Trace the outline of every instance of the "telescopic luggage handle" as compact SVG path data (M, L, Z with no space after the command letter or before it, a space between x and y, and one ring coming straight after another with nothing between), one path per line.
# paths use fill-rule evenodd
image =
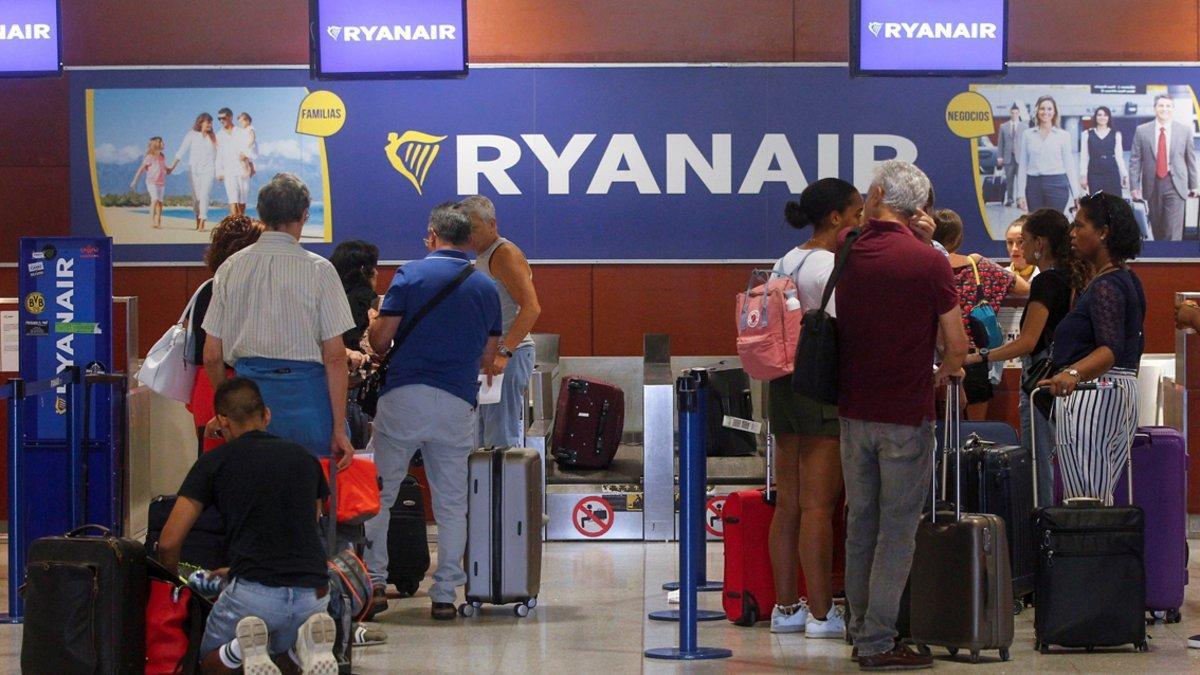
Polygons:
M961 520L961 425L960 392L961 378L951 377L948 382L943 423L942 449L943 455L943 484L942 491L944 497L947 490L946 481L948 461L951 447L955 449L956 468L955 475L956 498L955 503L955 520ZM937 465L938 443L934 443L934 460L931 464L931 522L936 523L937 511Z
M1049 388L1044 386L1035 388L1029 395L1030 435L1031 460L1033 475L1033 501L1035 510L1039 507L1038 480L1038 453L1037 442L1038 436L1036 427L1039 414L1034 401L1040 395L1050 395ZM1133 505L1132 454L1132 450L1127 459L1127 473L1129 504ZM1075 391L1097 391L1100 387L1094 382L1077 384Z

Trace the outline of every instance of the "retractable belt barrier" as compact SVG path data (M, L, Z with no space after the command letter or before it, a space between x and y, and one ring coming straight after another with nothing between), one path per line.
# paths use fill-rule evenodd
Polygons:
M70 530L83 526L87 520L87 454L86 450L87 420L90 384L117 384L126 389L129 380L124 373L84 374L79 366L69 366L52 378L28 383L18 378L7 381L0 389L0 400L7 400L8 418L8 613L0 622L17 623L23 621L23 602L19 590L23 584L32 513L27 508L29 504L24 477L26 470L21 406L24 401L63 390L65 405L63 412L66 423L65 443L68 453L69 516ZM122 415L126 397L119 396Z
M679 646L645 650L645 657L674 660L699 660L732 657L732 650L697 646L697 623L698 619L697 598L698 585L703 576L702 566L707 544L703 522L705 507L705 464L707 460L704 438L704 401L705 377L698 371L690 371L676 381L680 439L680 504L679 569L680 575ZM724 613L716 613L723 619Z

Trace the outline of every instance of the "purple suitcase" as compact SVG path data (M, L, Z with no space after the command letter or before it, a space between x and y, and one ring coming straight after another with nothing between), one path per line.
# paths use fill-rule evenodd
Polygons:
M1134 466L1134 502L1143 509L1145 516L1146 609L1170 624L1178 622L1188 580L1187 564L1188 550L1186 535L1187 520L1186 507L1188 458L1185 439L1180 432L1170 427L1139 427L1132 446L1132 459ZM1126 481L1122 476L1114 495L1114 503L1127 503Z

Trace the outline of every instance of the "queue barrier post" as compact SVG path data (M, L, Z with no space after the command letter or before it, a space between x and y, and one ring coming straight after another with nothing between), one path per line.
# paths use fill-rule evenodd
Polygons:
M700 570L697 564L696 548L706 547L703 523L705 505L703 475L696 467L707 460L702 440L704 412L701 402L702 376L693 371L679 378L676 383L680 436L680 511L679 561L680 575L679 647L647 649L643 654L649 658L673 660L702 660L731 657L733 651L723 648L701 647L697 645L697 592Z

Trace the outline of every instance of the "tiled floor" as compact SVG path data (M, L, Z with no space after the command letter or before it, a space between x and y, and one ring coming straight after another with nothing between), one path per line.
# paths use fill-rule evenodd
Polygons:
M551 543L546 545L540 603L528 618L516 619L510 608L485 607L479 616L436 625L428 616L428 600L423 591L417 597L396 602L378 621L390 637L387 645L357 650L355 673L437 672L456 673L599 673L734 672L745 673L854 670L847 647L839 640L808 640L800 635L771 635L765 622L753 628L740 628L723 621L699 624L700 645L732 648L732 659L683 665L643 659L643 648L677 645L677 625L646 621L646 611L668 607L660 583L674 579L677 559L674 545L646 544ZM1129 673L1200 672L1200 650L1187 650L1186 637L1200 630L1200 541L1193 541L1190 571L1195 582L1189 587L1183 624L1152 626L1150 653L1115 652L1044 656L1033 651L1032 610L1017 616L1017 637L1010 662L1001 663L993 651L980 665L949 661L941 650L935 669L1001 673L1050 672ZM0 672L18 672L20 627L0 625ZM720 547L712 544L709 553L709 575L719 577L722 564ZM701 607L719 607L718 594L702 594Z

